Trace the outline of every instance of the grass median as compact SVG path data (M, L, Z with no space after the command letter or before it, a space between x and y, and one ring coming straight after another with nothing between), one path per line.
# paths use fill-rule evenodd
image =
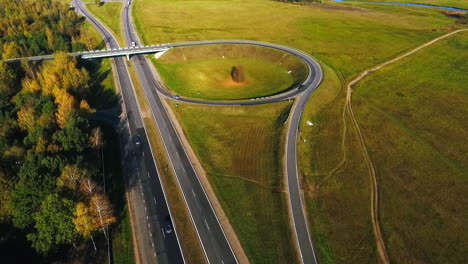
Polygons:
M285 124L292 102L283 102L259 106L229 107L215 107L186 104L171 102L170 105L181 125L183 130L195 153L199 159L216 194L236 233L251 263L294 263L296 259L296 254L288 216L287 199L284 189L283 180L283 166L282 162L284 146Z

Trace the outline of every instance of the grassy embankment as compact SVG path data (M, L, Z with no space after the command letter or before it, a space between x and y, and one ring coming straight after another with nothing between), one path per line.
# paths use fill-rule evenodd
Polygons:
M319 260L329 263L343 261L366 262L375 260L375 244L370 220L368 171L362 160L354 128L348 127L345 133L342 121L344 98L343 83L361 71L452 29L454 20L433 9L361 4L352 5L328 4L299 6L261 0L251 1L169 1L137 0L134 11L138 29L146 43L158 43L206 39L234 38L255 39L285 44L307 51L333 68L326 71L325 83L306 108L314 114L309 119L317 123L311 131L318 134L302 134L308 140L303 149L302 163L307 158L307 165L303 167L310 183L306 188L313 196L308 204L312 219L313 236L319 251ZM207 111L205 120L198 119L198 126L208 125L211 118ZM326 179L317 191L311 186ZM343 132L346 136L346 145L341 145ZM193 148L199 148L197 141L192 139ZM180 119L182 123L191 122L186 119ZM235 16L225 16L232 12ZM309 177L316 174L324 176ZM410 225L406 228L415 228Z
M307 70L304 64L297 58L287 53L272 49L262 47L246 45L210 45L206 46L187 47L172 49L157 60L153 60L167 87L177 94L188 97L219 100L234 99L245 99L271 95L293 87L301 83ZM235 82L231 76L232 67L241 67L245 76L243 81Z
M110 228L111 248L113 263L135 263L132 232L128 211L125 192L125 186L123 180L122 172L120 164L119 145L119 138L113 129L104 127L105 142L103 154L105 164L106 188L106 192L109 196L114 208L118 221Z
M228 107L217 107L182 104L176 107L174 102L170 102L171 107L181 124L186 135L202 165L221 204L236 232L247 255L252 263L293 263L296 258L293 241L288 223L287 207L282 175L283 167L282 161L285 124L292 102L283 102L262 106Z
M100 6L95 5L97 4L91 3L84 6L104 24L106 25L111 32L116 38L121 47L127 46L125 42L123 32L123 28L121 16L123 5L123 3L117 3L119 2L114 3L110 2L111 3L105 3Z
M461 206L466 203L466 155L463 151L466 141L466 104L468 100L465 85L468 81L466 77L468 40L465 34L450 38L416 53L367 77L354 89L353 98L354 110L379 179L381 225L391 260L395 262L428 263L444 262L461 263L467 255L459 245L466 244L467 238L463 231L466 217ZM326 263L342 262L362 262L375 258L372 232L369 215L369 183L367 169L360 164L363 160L354 130L347 112L343 123L344 84L336 77L333 85L323 84L335 93L328 94L321 88L311 99L301 127L302 135L309 138L308 143L298 143L303 154L301 161L307 183L309 195L308 203L313 231L320 259ZM315 123L314 127L306 127L305 120L311 120ZM345 133L344 143L341 133Z

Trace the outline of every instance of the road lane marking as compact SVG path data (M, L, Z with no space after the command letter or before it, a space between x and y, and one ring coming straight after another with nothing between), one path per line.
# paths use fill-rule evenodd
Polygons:
M210 230L209 226L205 218L204 221L204 222L208 230Z
M161 228L162 233L164 238L165 238L165 233L163 229Z
M143 150L142 154L144 158L145 155L145 152Z
M196 198L196 195L193 189L191 190L194 197Z
M157 204L156 199L153 197L154 203L156 206Z
M150 175L148 171L147 173L148 179L150 179Z

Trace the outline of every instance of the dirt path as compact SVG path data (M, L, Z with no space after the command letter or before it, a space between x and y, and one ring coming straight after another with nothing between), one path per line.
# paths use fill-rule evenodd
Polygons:
M366 163L368 167L371 184L371 217L379 259L381 263L390 263L384 240L381 232L379 219L378 200L379 200L378 196L379 192L378 187L378 181L374 166L367 150L363 136L358 123L355 117L352 105L352 87L367 76L372 73L386 66L404 58L420 50L437 42L454 34L464 31L468 31L468 29L460 29L441 36L418 47L393 59L390 60L372 68L364 71L347 85L347 91L346 100L344 108L348 113L351 119L351 123L355 126L359 139L360 146ZM343 115L344 121L346 123L345 116Z

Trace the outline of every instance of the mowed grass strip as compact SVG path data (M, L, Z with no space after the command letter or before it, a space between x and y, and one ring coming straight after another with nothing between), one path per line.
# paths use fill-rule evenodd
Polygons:
M171 107L180 123L186 136L207 174L209 180L241 243L251 263L293 263L297 262L293 239L288 216L287 199L283 184L283 164L284 138L286 126L285 122L293 102L284 102L259 106L227 107L218 107L195 105L170 102Z
M384 9L368 4L364 8L334 4L296 5L266 0L235 0L229 1L207 0L192 1L186 0L134 0L133 16L137 29L144 43L149 44L196 40L221 39L248 39L272 42L294 47L312 54L327 64L342 72L346 79L365 69L427 41L449 30L448 26L456 20L431 9L405 10L398 6L388 6Z
M271 95L295 87L305 79L307 72L306 66L296 57L291 54L269 48L247 45L214 45L187 47L172 49L166 53L158 60L153 60L167 87L175 93L183 96L204 99L224 100L231 99L244 99ZM243 80L237 81L232 78L233 67L239 68L244 76Z
M466 210L468 187L468 156L466 150L468 143L468 107L467 73L468 65L468 33L461 33L443 40L377 72L365 79L355 87L356 95L354 101L356 114L379 175L381 190L381 221L391 259L397 262L404 261L414 263L462 263L468 258L468 254L462 245L467 245L468 236L464 229L468 223Z
M126 46L123 33L122 18L122 13L123 3L116 2L112 3L113 2L108 2L98 6L95 4L88 4L84 6L102 22L106 25L111 32L116 38L119 44L123 46Z

